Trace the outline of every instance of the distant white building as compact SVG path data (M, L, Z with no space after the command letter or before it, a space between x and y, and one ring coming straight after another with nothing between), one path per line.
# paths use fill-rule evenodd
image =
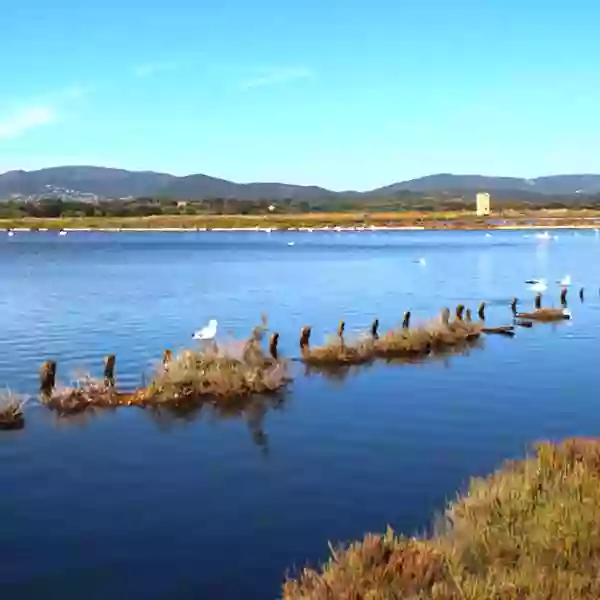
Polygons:
M490 215L491 211L490 194L488 193L477 193L476 198L476 212L477 216L486 216Z

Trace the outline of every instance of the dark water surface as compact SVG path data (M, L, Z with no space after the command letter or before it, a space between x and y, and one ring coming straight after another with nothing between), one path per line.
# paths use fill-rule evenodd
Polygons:
M205 410L186 419L158 418L133 407L78 420L59 420L35 403L28 404L26 429L15 433L0 432L0 598L28 598L171 598L276 599L285 570L325 559L328 540L345 541L390 526L410 534L429 527L433 513L465 485L470 475L488 473L505 458L522 456L531 440L600 434L597 355L600 320L600 240L595 232L562 231L555 240L543 241L526 232L419 232L293 233L71 233L63 238L51 233L0 234L0 386L34 395L40 362L55 357L63 382L80 368L99 374L103 355L116 352L118 377L123 386L136 386L164 349L190 346L192 332L213 317L219 320L220 338L245 336L264 311L281 337L282 352L295 356L299 326L312 324L316 344L344 318L350 331L365 329L376 315L384 329L401 321L403 311L410 308L416 321L435 314L441 306L489 301L488 323L509 323L508 301L515 294L530 306L534 295L523 282L528 278L548 279L547 304L559 301L556 280L570 273L572 322L519 331L514 339L486 338L484 349L424 366L375 366L338 381L299 373L283 404L275 409L256 407L246 415L226 418ZM575 291L586 286L586 302L581 304Z

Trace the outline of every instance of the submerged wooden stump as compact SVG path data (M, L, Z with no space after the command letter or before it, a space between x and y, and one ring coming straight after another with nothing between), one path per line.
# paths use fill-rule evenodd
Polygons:
M516 297L514 297L511 299L511 303L510 305L512 314L513 314L514 317L517 313L517 307L518 301Z
M527 328L531 328L533 326L533 322L532 321L522 320L516 320L514 321L516 326Z
M116 357L113 353L109 355L104 358L104 379L105 385L110 387L114 387L115 383L115 369Z
M579 296L581 301L583 302L584 300L584 288L582 287L579 292Z
M344 345L344 340L345 322L342 320L340 320L338 325L338 329L337 334L340 341L340 345L341 345L343 349Z
M467 307L465 314L465 319L467 323L471 323L472 321L472 317L471 310L468 308Z
M269 352L273 360L278 360L278 349L279 333L275 332L270 336L269 347Z
M563 287L561 291L560 297L560 301L563 306L566 306L567 304L567 297L568 289L565 287Z
M542 293L540 292L538 292L535 297L534 304L535 309L537 310L541 309L542 305Z
M410 325L411 313L411 311L406 311L404 314L402 326L403 329L409 329Z
M487 303L484 301L482 301L479 306L478 311L478 315L480 319L480 320L484 321L485 319L485 310Z
M462 321L465 308L466 307L462 304L458 304L456 308L456 318L458 321Z
M379 319L375 318L371 326L371 335L375 341L379 339L379 332L378 334L379 326Z
M300 344L299 342L301 352L304 357L309 353L310 349L310 344L311 326L305 326L301 328L300 337Z
M47 397L51 396L55 388L57 365L55 361L49 360L43 363L40 369L40 391L43 396Z
M511 337L515 335L514 326L509 325L507 326L503 326L490 328L484 327L481 331L486 334L496 334L503 335Z

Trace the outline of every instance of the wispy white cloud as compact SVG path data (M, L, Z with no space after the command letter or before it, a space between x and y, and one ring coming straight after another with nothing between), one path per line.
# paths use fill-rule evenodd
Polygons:
M0 115L0 139L9 139L18 137L32 129L53 123L57 118L56 110L50 106L31 106L17 109L5 116Z
M256 75L240 82L240 88L247 89L282 84L301 79L308 79L314 77L314 71L305 67L282 67L263 70Z
M133 73L135 76L140 78L149 77L162 72L169 71L173 70L177 68L177 64L170 62L155 62L151 63L147 63L136 66L133 70Z

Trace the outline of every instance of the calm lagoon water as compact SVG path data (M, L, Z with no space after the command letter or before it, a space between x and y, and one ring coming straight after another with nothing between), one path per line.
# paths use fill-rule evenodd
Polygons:
M482 350L425 365L371 367L338 381L299 372L281 407L257 406L247 414L225 418L205 410L183 419L156 418L138 409L124 409L84 419L58 420L43 408L30 403L24 431L0 434L0 596L8 598L171 598L276 599L285 571L324 560L328 541L346 541L390 526L410 534L428 529L434 513L466 485L469 476L490 472L505 458L522 456L530 442L542 438L600 434L597 352L600 327L600 240L594 232L563 231L556 240L543 241L526 232L483 232L161 233L20 233L11 238L0 233L0 385L34 395L40 362L55 357L63 382L81 368L99 374L102 356L115 351L120 384L136 386L164 349L190 346L192 332L213 317L219 320L221 337L246 335L264 311L281 337L282 352L295 357L299 327L312 323L315 344L334 331L341 317L352 331L365 330L376 315L384 328L400 323L403 311L411 308L415 321L436 314L440 307L489 301L488 323L506 324L509 320L508 301L513 294L530 306L534 296L523 280L572 276L571 322L519 331L514 339L488 337ZM559 287L550 282L546 303L558 302ZM585 285L586 303L579 302L576 290Z

